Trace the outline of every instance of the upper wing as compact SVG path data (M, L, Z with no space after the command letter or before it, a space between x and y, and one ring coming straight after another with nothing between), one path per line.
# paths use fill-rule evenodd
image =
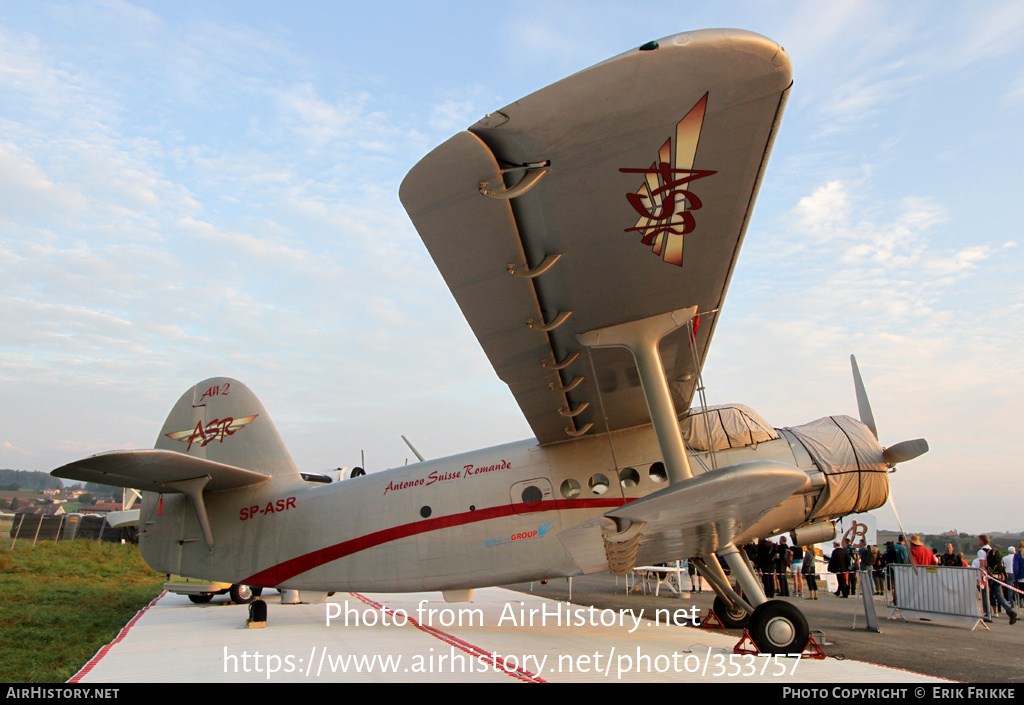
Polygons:
M662 339L661 352L678 410L688 408L735 262L791 82L790 60L778 45L758 35L734 30L706 30L666 38L578 73L490 115L425 156L403 181L400 194L404 205L498 375L509 386L541 443L563 441L591 427L618 429L651 421L630 352L614 348L583 351L576 334L696 305L700 318L695 331L688 325Z

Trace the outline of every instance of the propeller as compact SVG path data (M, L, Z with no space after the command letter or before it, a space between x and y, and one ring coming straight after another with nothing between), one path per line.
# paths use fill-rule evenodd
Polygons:
M899 442L883 450L883 460L890 468L899 463L911 460L927 452L929 448L926 439L916 439ZM878 436L877 428L864 385L855 356L851 355L851 362L857 399L858 409L861 421L870 430L877 440Z

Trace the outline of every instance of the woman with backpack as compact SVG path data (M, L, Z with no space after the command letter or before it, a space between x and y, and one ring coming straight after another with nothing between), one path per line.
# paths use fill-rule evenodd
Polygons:
M988 535L980 535L977 559L971 567L976 567L981 571L986 587L982 587L983 602L988 604L983 605L987 618L991 618L990 608L1000 607L1008 613L1010 626L1017 622L1017 614L1003 595L1002 587L998 582L1007 583L1007 577L1001 554L997 548L990 546ZM984 595L989 592L988 599Z

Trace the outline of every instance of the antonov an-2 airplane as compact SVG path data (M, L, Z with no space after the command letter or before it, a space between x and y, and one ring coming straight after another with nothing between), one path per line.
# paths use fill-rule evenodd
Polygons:
M774 429L745 406L708 408L697 400L701 372L792 83L790 59L780 46L761 36L734 29L686 32L645 44L491 113L423 158L401 184L400 198L500 378L508 384L537 438L323 484L299 473L261 402L242 383L226 378L210 378L187 391L172 409L153 450L117 451L90 457L54 470L56 476L142 490L139 543L146 562L160 572L259 587L319 591L443 591L448 600L469 600L471 588L610 571L622 575L636 566L691 558L717 592L716 612L731 625L746 625L761 652L799 652L809 639L807 621L791 603L767 599L740 546L753 539L791 532L797 545L834 538L833 519L886 503L889 467L928 450L923 439L881 448L856 366L854 370L861 420L833 415L799 427Z

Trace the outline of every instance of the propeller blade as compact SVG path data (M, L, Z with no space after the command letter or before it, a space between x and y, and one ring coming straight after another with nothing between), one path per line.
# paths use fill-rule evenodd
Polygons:
M877 441L878 437L877 428L875 422L862 378L854 355L851 355L851 361L860 419L862 423L870 429ZM927 450L927 444L925 444L925 450Z
M901 442L887 448L883 452L883 459L887 465L892 466L902 462L911 460L927 452L929 448L927 441L924 439L915 439Z

